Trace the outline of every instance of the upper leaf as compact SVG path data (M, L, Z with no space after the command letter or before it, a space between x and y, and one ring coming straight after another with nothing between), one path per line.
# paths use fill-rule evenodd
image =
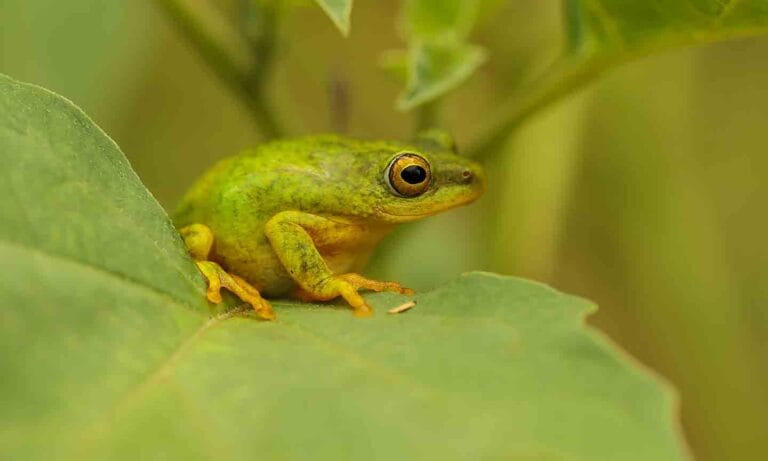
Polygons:
M565 4L569 46L566 54L585 57L594 55L625 54L683 43L693 43L720 40L733 36L758 31L752 28L764 28L768 22L768 1L761 0L673 0L660 3L619 0L567 0Z
M397 102L397 107L401 110L409 110L421 104L437 98L460 84L473 74L476 69L485 61L486 57L484 50L480 47L452 40L445 41L428 41L414 45L409 51L408 61L407 84L405 89L400 95Z
M416 297L417 307L404 315L388 316L381 313L402 299L392 295L371 296L379 315L363 321L344 309L278 302L278 322L260 322L236 311L210 318L205 313L200 279L166 216L139 182L115 144L71 103L45 90L0 77L0 159L3 164L3 224L0 239L0 368L4 377L0 382L0 452L12 459L490 459L681 459L686 455L674 422L675 401L670 391L615 350L608 341L586 329L582 320L592 305L535 283L482 273L469 274L448 285Z
M350 26L350 18L353 1L351 0L316 0L317 4L322 8L338 28L345 37L349 34Z
M514 128L540 109L592 81L606 71L620 64L654 52L672 47L721 41L733 38L768 33L768 0L670 0L662 1L606 0L566 0L564 3L567 41L559 58L543 73L520 86L508 101L499 108L495 120L489 122L487 132L470 151L469 155L480 156L496 153Z
M400 63L391 59L399 55L389 53L387 65L391 69L406 68L406 88L400 95L397 102L398 109L407 110L440 97L459 85L472 75L485 60L485 51L480 47L466 43L466 38L474 24L478 5L477 0L408 0L405 4L403 27L408 44L408 59ZM403 60L406 56L401 54Z

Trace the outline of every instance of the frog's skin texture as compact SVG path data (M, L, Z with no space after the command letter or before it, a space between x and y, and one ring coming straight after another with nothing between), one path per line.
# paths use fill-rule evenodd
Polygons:
M393 291L408 294L413 292L395 282L377 282L358 275L381 239L398 224L416 220L476 200L484 191L484 175L479 165L454 153L450 140L438 133L428 133L412 143L355 140L334 135L326 135L271 142L222 160L201 177L182 200L174 217L191 254L209 283L208 299L216 304L222 300L219 291L223 286L251 305L263 319L275 318L270 305L263 297L295 297L306 301L327 300L342 296L360 316L370 315L371 310L357 290ZM414 162L423 166L409 181L424 180L417 185L406 184L400 169ZM413 196L405 196L397 191L398 186L404 190Z

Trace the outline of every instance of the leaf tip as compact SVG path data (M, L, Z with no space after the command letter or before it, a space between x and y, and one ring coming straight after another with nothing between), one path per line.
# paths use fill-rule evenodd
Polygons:
M330 2L326 0L317 0L315 1L331 20L340 32L344 38L348 38L351 26L350 21L352 5L352 0L343 0L339 2Z

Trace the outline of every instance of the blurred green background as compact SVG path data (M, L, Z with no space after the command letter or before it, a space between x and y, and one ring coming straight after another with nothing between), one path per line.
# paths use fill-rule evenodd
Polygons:
M768 295L768 154L768 38L755 38L663 53L623 66L585 90L545 110L520 128L505 148L488 166L492 172L489 193L478 204L401 229L379 251L369 273L402 281L417 288L429 288L472 268L529 277L596 301L601 310L589 321L680 389L684 431L698 459L763 459L768 451ZM198 174L218 159L259 142L259 134L245 109L211 72L153 2L92 0L0 0L0 72L47 87L73 100L117 141L150 191L169 209ZM400 3L363 0L355 2L350 36L345 40L318 7L308 1L284 17L269 96L291 135L330 131L329 87L343 81L349 93L349 134L362 137L409 138L413 132L414 116L393 109L401 85L377 68L377 57L385 50L402 47L395 25ZM472 39L489 50L489 62L446 101L445 121L461 147L482 129L496 103L525 76L547 63L558 51L563 36L559 2L524 0L498 3L496 11L482 17Z

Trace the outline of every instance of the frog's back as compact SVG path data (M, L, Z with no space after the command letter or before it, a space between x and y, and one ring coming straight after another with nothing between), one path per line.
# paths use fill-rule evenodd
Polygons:
M274 201L278 197L264 195L270 192L269 183L287 170L300 168L312 162L312 153L325 146L337 144L342 139L333 135L324 135L309 138L278 140L247 149L234 156L223 159L208 170L195 182L181 200L174 214L174 221L178 227L198 222L209 221L216 211L237 193L243 193L247 196L251 195L246 188L261 191L260 197L249 205L264 205Z
M371 172L378 178L381 165L371 160L369 152L395 151L399 146L385 141L359 141L331 134L274 141L246 150L235 156L222 160L199 179L184 197L175 214L176 224L180 226L192 223L231 218L234 212L241 217L247 215L253 220L264 220L282 210L291 209L324 214L337 214L340 210L364 218L370 201L360 193L369 192ZM358 204L350 202L349 197L358 197Z

